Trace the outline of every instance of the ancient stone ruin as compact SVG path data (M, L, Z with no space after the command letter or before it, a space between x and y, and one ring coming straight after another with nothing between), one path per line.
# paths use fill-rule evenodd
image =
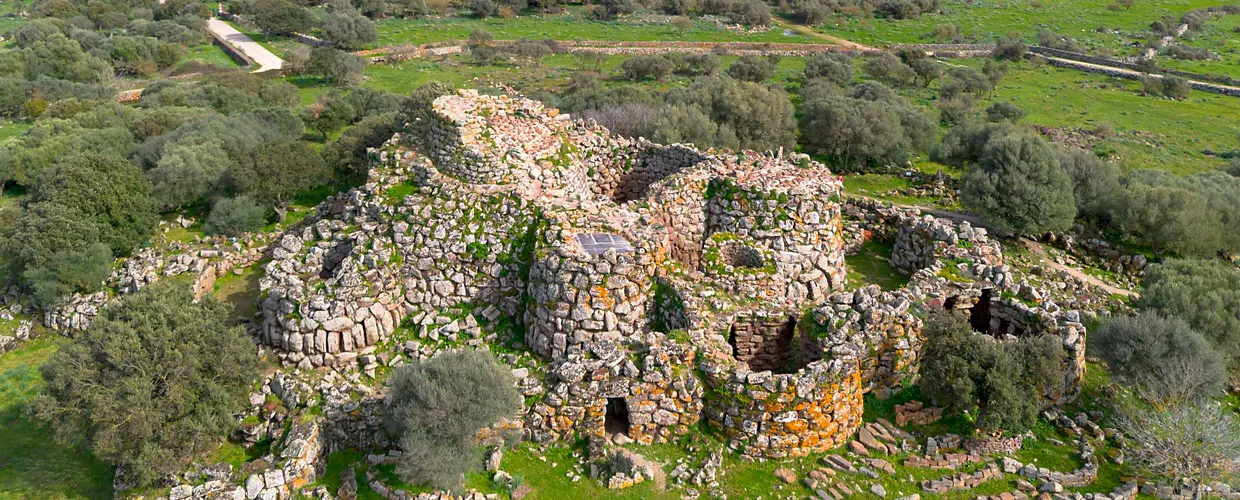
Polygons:
M524 422L526 438L542 443L582 436L609 439L620 434L641 443L663 442L703 420L721 431L733 448L753 457L798 456L839 446L860 428L864 392L886 395L916 377L922 337L918 306L972 308L975 324L995 336L1050 332L1061 334L1074 357L1062 387L1048 388L1048 403L1074 396L1083 368L1084 329L1070 312L1017 310L999 295L1014 284L997 245L984 231L912 214L882 213L842 201L840 181L826 167L804 156L753 152L725 153L616 137L592 122L575 121L532 100L464 91L435 100L430 122L410 124L424 133L396 136L378 151L368 184L329 199L307 221L272 244L263 281L261 340L286 363L304 368L358 364L361 353L395 339L454 344L506 343L533 351L547 365L518 383L528 400ZM842 217L846 208L895 233L892 261L914 277L908 287L887 293L872 287L845 292L846 233ZM523 337L501 338L495 325L518 325ZM462 323L440 313L449 308L469 311ZM967 283L945 279L943 269L968 276Z

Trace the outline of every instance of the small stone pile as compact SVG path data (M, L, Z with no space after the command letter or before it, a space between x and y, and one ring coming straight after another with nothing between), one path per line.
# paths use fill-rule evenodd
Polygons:
M906 403L894 406L896 425L902 427L909 425L927 425L936 422L942 418L943 408L925 407L923 403L919 401L911 401Z

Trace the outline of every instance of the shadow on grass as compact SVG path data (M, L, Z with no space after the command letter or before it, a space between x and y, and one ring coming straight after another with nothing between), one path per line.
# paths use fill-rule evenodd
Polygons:
M92 498L105 499L112 498L113 468L93 456L82 441L66 444L55 441L50 429L24 416L23 409L37 394L44 384L38 368L60 347L61 340L44 338L30 341L17 350L0 357L0 498L30 499L39 498Z

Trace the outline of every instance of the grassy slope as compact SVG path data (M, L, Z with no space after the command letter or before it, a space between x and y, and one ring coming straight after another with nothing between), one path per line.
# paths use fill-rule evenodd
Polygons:
M239 65L224 53L222 49L215 45L207 43L194 46L189 48L182 63L190 61L196 61L226 68L235 68Z
M1117 156L1119 164L1126 169L1151 168L1182 174L1217 169L1225 164L1224 160L1203 155L1203 149L1229 150L1237 148L1236 138L1240 127L1233 117L1240 116L1240 99L1194 91L1189 100L1177 101L1140 95L1140 82L1117 79L1047 66L1036 67L1028 63L1015 64L994 95L979 104L981 109L996 101L1009 101L1028 112L1025 123L1057 127L1092 129L1102 123L1110 123L1119 134L1114 138L1101 142L1098 147ZM970 60L953 63L980 66L982 61Z
M1012 31L1018 32L1027 40L1036 40L1037 33L1044 29L1076 38L1091 46L1119 47L1126 41L1112 30L1131 32L1147 30L1151 22L1166 14L1178 16L1188 10L1219 5L1218 0L1139 0L1131 10L1111 11L1106 0L1083 2L1079 0L994 0L982 2L972 2L965 0L945 0L942 4L943 14L931 14L908 20L868 19L840 16L829 19L819 30L862 43L879 45L890 43L925 43L934 41L927 36L938 24L955 24L960 26L967 37L991 41ZM1095 31L1101 27L1110 28L1106 34Z
M749 34L717 28L714 23L697 19L682 36L672 24L664 22L622 21L608 22L588 20L577 14L558 15L525 15L509 20L497 19L449 18L393 20L383 20L376 23L380 35L378 46L404 43L419 44L467 39L472 30L479 28L489 31L498 39L515 39L524 37L534 39L620 41L733 41L789 43L829 43L825 40L796 33L785 34L783 30L775 29L766 32Z
M892 245L875 240L871 240L863 245L858 253L845 257L848 273L848 287L853 289L872 284L877 284L884 290L893 290L905 286L909 281L909 277L896 270L888 260L891 254Z
M69 445L56 442L50 430L22 416L22 409L36 395L44 384L38 369L58 348L65 341L59 337L44 337L24 343L19 349L0 356L0 499L49 498L112 498L112 468L94 457L81 444Z
M1200 61L1182 61L1163 56L1159 60L1159 64L1171 68L1198 73L1212 75L1216 74L1229 76L1233 78L1240 78L1240 34L1233 30L1240 28L1240 15L1229 15L1211 19L1201 33L1191 32L1181 39L1181 43L1191 47L1207 49L1219 54L1220 59Z

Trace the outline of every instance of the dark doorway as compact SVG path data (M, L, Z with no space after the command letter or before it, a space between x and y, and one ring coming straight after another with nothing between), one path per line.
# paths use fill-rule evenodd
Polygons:
M618 433L628 435L630 425L629 414L625 398L607 398L605 417L605 431L609 435Z
M975 331L986 334L991 334L991 308L993 289L983 289L977 303L970 311L969 320L970 324Z

